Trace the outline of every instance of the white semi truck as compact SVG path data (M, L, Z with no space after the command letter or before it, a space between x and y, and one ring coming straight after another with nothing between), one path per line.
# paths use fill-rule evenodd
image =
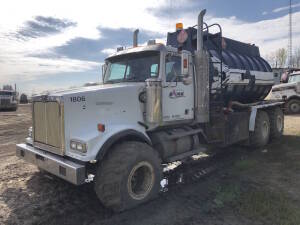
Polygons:
M1 90L0 91L0 110L7 110L16 111L18 106L17 94L16 90L9 90L3 89Z
M192 156L206 151L208 147L223 148L238 143L248 144L253 148L265 146L270 140L278 138L283 134L284 118L280 101L263 101L264 97L270 92L273 82L273 74L267 62L260 57L258 47L222 37L221 27L217 24L209 25L203 23L204 10L199 14L197 26L185 29L179 24L176 31L168 34L167 44L157 44L152 40L145 46L137 46L138 31L134 32L133 47L125 49L119 48L117 52L106 59L103 68L103 84L57 92L35 97L32 106L32 118L33 124L25 143L17 144L16 149L17 156L77 186L93 180L96 193L102 203L115 211L120 211L134 207L156 197L161 189L160 183L164 176L164 166L170 163L184 160ZM213 34L208 30L214 25L221 31Z
M300 113L300 71L296 71L290 74L289 73L289 78L287 83L282 84L274 85L272 89L272 93L271 98L276 100L280 100L285 102L285 108L287 113L293 114Z

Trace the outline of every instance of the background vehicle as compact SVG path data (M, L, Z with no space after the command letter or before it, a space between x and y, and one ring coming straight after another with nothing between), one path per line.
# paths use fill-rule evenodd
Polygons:
M0 90L0 110L9 110L16 111L18 106L17 95L16 88L15 86L15 90L9 85L4 85L2 90Z
M291 114L300 113L300 71L297 71L290 74L289 75L288 83L276 85L273 86L272 91L272 99L282 100L286 102L285 105L286 112Z
M23 93L24 94L21 94L19 102L22 104L28 104L29 100L28 102L28 98L27 95Z
M185 29L178 23L176 32L168 33L167 45L157 44L151 39L146 46L137 46L138 30L134 32L133 48L121 49L106 59L103 69L103 85L78 88L34 97L33 102L33 126L25 143L17 145L17 155L45 170L77 185L94 180L96 194L104 205L116 211L120 211L134 207L156 197L161 187L160 183L164 176L164 165L179 161L184 161L191 156L205 152L210 148L210 153L216 148L229 146L236 143L247 143L254 147L261 147L267 144L271 139L278 138L282 135L284 124L281 102L263 100L273 86L273 74L267 62L260 57L258 47L222 37L221 25L216 24L209 26L203 23L204 10L199 14L197 28L192 27ZM212 26L217 27L220 32L213 34L208 32Z

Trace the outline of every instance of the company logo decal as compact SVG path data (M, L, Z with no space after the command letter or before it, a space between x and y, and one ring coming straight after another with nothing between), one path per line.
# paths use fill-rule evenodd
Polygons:
M182 97L184 97L184 91L179 89L175 90L177 89L173 89L169 94L169 98L174 99Z

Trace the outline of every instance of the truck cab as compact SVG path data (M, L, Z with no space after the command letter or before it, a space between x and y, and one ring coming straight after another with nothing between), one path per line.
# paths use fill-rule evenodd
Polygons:
M180 52L175 48L161 44L157 44L154 42L150 42L147 46L141 47L136 47L132 49L124 50L113 55L106 59L106 65L103 80L103 84L112 84L128 82L129 83L142 83L143 86L147 85L156 84L162 87L160 99L155 100L165 102L162 105L160 123L171 123L175 121L181 121L192 120L194 117L193 109L194 103L194 99L193 95L194 91L194 83L192 67L187 64L192 61L191 53L187 51ZM146 93L141 93L139 98L142 104L143 102L143 98L146 98ZM146 123L146 116L142 121ZM180 109L176 105L181 105ZM148 115L149 120L151 115Z
M9 110L16 111L17 109L18 102L17 101L17 95L16 91L12 90L0 90L0 110Z
M283 84L275 85L273 86L272 91L272 99L280 100L284 100L286 102L285 105L286 112L292 114L300 113L300 71L296 71L290 74L289 75L288 82Z

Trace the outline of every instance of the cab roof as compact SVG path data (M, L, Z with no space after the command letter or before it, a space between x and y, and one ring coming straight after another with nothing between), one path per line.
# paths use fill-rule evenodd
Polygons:
M164 44L158 43L156 44L154 44L143 46L134 47L122 50L114 53L105 59L107 59L108 60L113 57L123 55L132 53L136 53L148 51L157 51L162 52L160 51L167 52L171 51L173 52L177 52L177 48L176 48L169 46L165 46Z

